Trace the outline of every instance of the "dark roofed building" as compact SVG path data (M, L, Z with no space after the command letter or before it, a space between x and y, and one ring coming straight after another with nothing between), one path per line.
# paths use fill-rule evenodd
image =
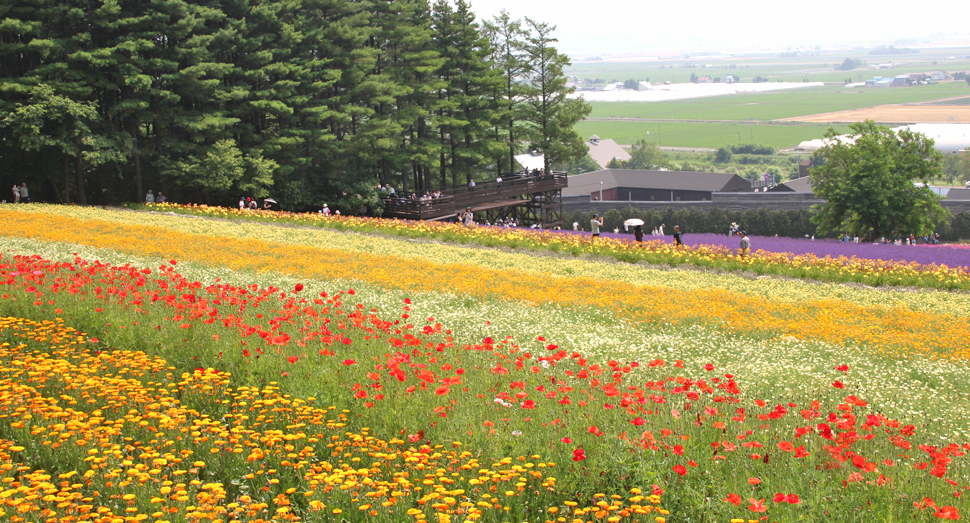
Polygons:
M951 188L946 194L946 199L957 200L970 200L970 188Z
M788 192L809 193L813 193L809 178L807 175L775 186L768 190L771 192Z
M569 186L562 191L562 196L589 196L591 200L599 200L601 188L603 201L710 201L712 192L751 192L751 182L733 173L710 173L706 172L605 169L569 177Z

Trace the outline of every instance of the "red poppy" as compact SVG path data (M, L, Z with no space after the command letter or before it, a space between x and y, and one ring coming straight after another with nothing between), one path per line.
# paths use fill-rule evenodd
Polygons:
M294 292L299 292L303 290L304 288L304 287L301 283L297 283L294 288Z
M777 444L777 447L781 450L785 452L793 452L794 448L793 444L787 441L782 441Z
M748 481L749 484L754 485L759 485L762 481L758 478L749 478Z
M582 448L578 448L573 451L573 455L572 460L577 462L580 461L585 460L587 456L586 456L585 452Z
M292 364L297 362L299 358L296 356L291 356L287 358L287 361Z
M738 507L742 502L742 498L734 493L730 493L726 499L722 500L733 504Z
M569 437L565 437L560 440L563 443L568 444L572 443L572 441Z
M837 388L838 389L844 389L845 387L843 383L837 380L832 383L833 387Z
M673 471L682 476L686 475L687 469L682 465L677 465L673 467Z
M355 395L356 398L361 399L367 397L367 392L363 390L359 390Z
M357 363L356 360L351 359L347 359L343 361L343 365L348 366L353 365Z
M709 363L704 366L704 367L706 371L712 371L714 370L714 366L711 364Z
M942 519L958 520L960 519L959 510L952 506L945 506L943 507L936 507L936 511L934 514L935 517Z
M795 450L795 455L794 453L795 458L802 458L807 457L811 454L810 453L806 451L806 450L803 444L802 446L797 447Z
M439 395L444 395L448 394L450 390L448 386L441 385L435 389L435 394L441 396Z
M753 512L766 512L767 508L764 504L764 497L759 500L755 500L754 498L749 498L750 504L748 508Z
M533 400L525 400L521 405L523 409L533 409L535 408L535 404Z
M636 426L641 426L645 424L646 422L643 418L638 416L633 420L630 422Z

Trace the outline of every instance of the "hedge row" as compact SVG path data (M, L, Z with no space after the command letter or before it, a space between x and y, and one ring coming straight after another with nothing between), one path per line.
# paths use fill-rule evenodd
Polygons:
M626 219L637 218L642 219L645 224L644 228L648 233L655 227L665 223L665 232L670 233L675 225L679 225L684 232L726 234L731 224L736 223L749 234L761 236L777 236L797 238L808 236L825 237L817 233L817 228L810 220L812 212L808 210L790 210L786 211L762 209L735 211L717 208L706 210L697 208L654 210L642 210L630 207L624 210L609 210L604 215L604 229L608 231L617 228L623 231L623 223ZM941 223L937 228L942 240L951 241L970 238L970 213L961 213L953 216L950 221ZM581 228L588 229L593 212L580 211L565 217L565 227L569 227L574 221L579 223Z

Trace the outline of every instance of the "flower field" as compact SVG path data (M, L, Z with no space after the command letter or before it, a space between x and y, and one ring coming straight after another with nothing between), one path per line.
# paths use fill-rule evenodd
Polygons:
M970 305L966 293L877 289L631 265L351 233L93 209L25 206L0 209L0 376L0 517L12 521L569 521L929 521L961 518L970 477L970 386L967 375Z
M604 233L596 244L590 242L588 234L569 231L543 231L482 227L469 229L456 224L440 222L413 222L389 219L331 216L271 211L243 211L227 208L172 204L157 204L137 207L171 213L278 224L294 224L331 229L435 240L571 254L603 256L627 262L644 262L669 265L688 265L837 282L857 282L875 286L894 285L970 290L970 261L962 248L902 248L898 246L849 244L831 240L805 241L796 239L753 237L753 254L743 258L737 256L737 240L714 234L687 234L685 244L689 249L675 249L669 236L636 244L630 234Z

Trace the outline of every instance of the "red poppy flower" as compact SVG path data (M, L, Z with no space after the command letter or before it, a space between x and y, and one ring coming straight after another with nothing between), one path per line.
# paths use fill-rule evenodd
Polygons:
M845 387L843 383L837 380L832 383L833 387L837 388L838 389L844 389Z
M572 441L569 437L565 437L560 440L563 443L568 444L572 443Z
M294 288L294 292L299 292L303 290L304 288L304 287L301 283L297 283Z
M367 392L363 390L359 390L355 395L356 398L361 399L367 397Z
M535 408L535 404L533 400L525 400L521 405L523 409L533 409Z
M749 478L748 481L749 484L754 485L759 485L762 481L758 478Z
M959 510L952 506L945 506L943 507L936 507L936 511L934 514L934 516L941 519L958 520L960 519Z
M767 508L764 504L764 497L759 500L755 500L754 498L749 498L750 504L748 508L753 512L766 512Z
M572 460L577 462L580 461L585 460L587 456L586 456L585 452L582 448L578 448L573 451L573 455Z
M343 365L348 366L353 365L357 363L356 360L351 359L347 359L343 361Z
M726 499L722 500L733 504L738 507L742 502L742 498L734 493L730 493Z
M450 391L449 387L442 385L435 389L435 394L440 396L441 395L446 395Z
M687 469L682 465L677 465L673 467L673 471L682 476L686 475Z
M287 358L287 361L292 364L297 362L299 358L296 356L291 356Z
M711 364L709 363L704 366L704 367L706 371L712 371L714 370L714 366Z
M777 444L778 448L783 451L788 452L793 452L794 448L793 444L787 441L782 441Z
M633 420L630 422L636 426L641 426L645 424L646 422L643 418L638 416Z

